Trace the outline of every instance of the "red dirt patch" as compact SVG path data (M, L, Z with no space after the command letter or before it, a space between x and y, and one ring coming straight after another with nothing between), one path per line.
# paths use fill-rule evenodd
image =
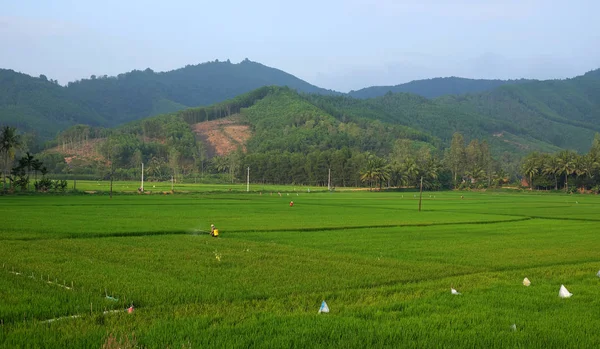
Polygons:
M216 156L222 156L227 155L236 150L240 145L245 153L246 149L246 143L251 136L250 126L241 124L240 118L236 116L232 116L226 118L198 123L191 126L193 130L202 140L208 147L208 157Z
M103 137L98 139L92 139L87 141L67 144L58 146L45 150L46 153L56 153L61 154L65 156L65 162L70 163L74 159L91 160L104 162L106 160L98 151L98 146L106 140Z

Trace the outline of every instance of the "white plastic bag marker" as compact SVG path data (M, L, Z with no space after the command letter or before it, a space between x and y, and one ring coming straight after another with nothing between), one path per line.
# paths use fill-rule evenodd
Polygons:
M525 286L530 286L531 283L529 279L526 277L525 279L524 277L523 284Z
M325 301L323 300L320 308L318 312L319 313L329 313L329 309Z
M456 289L452 288L451 289L451 294L455 295L459 295L462 293L459 293Z
M516 331L517 329L516 324L512 324L510 327L512 331Z
M597 277L600 277L600 271L598 271L597 275L596 273Z
M573 294L568 291L563 284L561 287L559 291L559 297L564 298L568 298L572 296Z

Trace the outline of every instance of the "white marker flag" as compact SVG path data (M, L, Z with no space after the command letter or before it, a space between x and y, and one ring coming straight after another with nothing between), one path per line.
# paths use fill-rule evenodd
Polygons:
M323 300L319 310L318 313L329 313L329 309L328 306L324 300Z
M561 287L559 291L559 297L564 298L568 298L572 296L573 294L568 291L563 284Z
M461 293L456 290L457 289L451 288L451 294L456 295L460 295Z
M530 286L531 283L529 279L528 278L524 278L523 283L524 286Z

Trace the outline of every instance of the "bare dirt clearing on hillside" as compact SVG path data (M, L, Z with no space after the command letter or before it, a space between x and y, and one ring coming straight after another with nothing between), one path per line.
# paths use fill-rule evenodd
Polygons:
M250 126L239 123L241 118L233 116L221 119L198 123L191 126L194 131L208 147L208 156L221 156L226 155L236 150L240 145L245 152L246 150L246 143L251 136Z
M104 138L98 138L96 139L91 139L86 141L73 143L69 143L64 145L65 146L61 145L45 150L46 153L56 153L61 154L65 156L65 160L68 164L74 159L90 160L101 161L105 161L104 156L99 153L98 148L105 140Z

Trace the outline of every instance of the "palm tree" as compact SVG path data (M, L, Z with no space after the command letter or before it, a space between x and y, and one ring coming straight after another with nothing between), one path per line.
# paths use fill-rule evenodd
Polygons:
M31 167L34 172L34 179L37 183L37 172L40 171L43 165L43 164L40 160L36 159L35 158L32 162L32 163Z
M535 152L529 155L528 157L524 159L522 166L522 170L525 175L529 177L529 185L530 189L534 189L533 182L533 177L540 172L539 167L539 153Z
M415 160L411 157L410 157L405 160L405 161L403 165L403 171L409 184L414 185L416 181L420 176L421 171L418 166Z
M575 157L575 173L578 179L581 176L585 176L588 180L592 179L595 175L596 170L599 165L598 163L591 154L580 156ZM581 183L581 189L584 190L586 184L584 179Z
M441 165L435 157L431 157L423 164L421 174L425 180L424 185L427 188L432 188L434 184L435 180L437 180L439 174L439 170Z
M550 175L554 177L555 183L555 190L558 190L558 176L560 171L558 157L556 156L549 155L545 161L543 163L542 169L542 173L546 175Z
M363 182L369 182L369 189L371 192L372 188L372 182L376 177L376 172L371 167L370 169L368 165L360 172L360 180Z
M390 166L390 178L393 184L393 185L398 186L405 184L406 184L406 179L403 172L403 168L402 164L396 161L394 161Z
M9 160L13 160L15 151L21 144L20 136L17 133L16 128L8 126L4 126L0 133L0 152L3 156L4 163L3 172L3 190L6 186L6 175L9 168Z
M385 159L378 157L374 155L369 155L365 168L360 173L361 177L360 177L363 182L369 181L370 189L371 191L373 181L379 184L380 190L382 187L384 182L390 178L391 170Z
M557 156L558 166L559 170L558 174L565 175L565 192L569 191L568 190L568 178L575 170L575 160L576 154L572 151L566 150L560 152Z
M31 172L34 160L35 160L33 155L30 154L30 152L26 152L25 156L23 156L21 160L22 160L23 167L27 169L27 176L29 176ZM27 187L28 191L30 189L29 186L29 181L28 179Z

